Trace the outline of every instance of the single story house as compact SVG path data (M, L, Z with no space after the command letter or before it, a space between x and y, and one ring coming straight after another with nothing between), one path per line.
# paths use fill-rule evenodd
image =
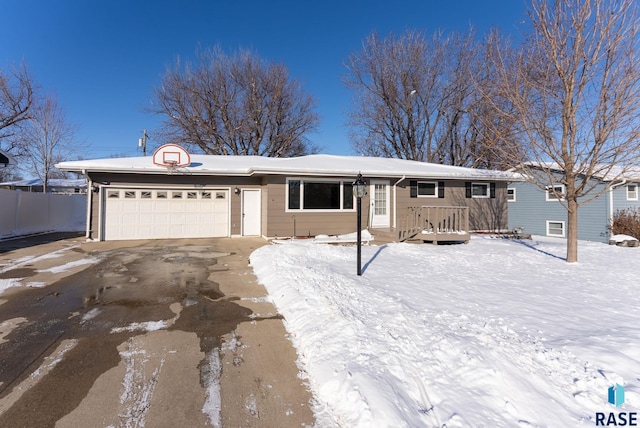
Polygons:
M62 162L55 166L59 169L83 174L88 180L87 238L101 240L208 237L258 236L273 238L347 234L356 230L356 199L353 195L352 183L360 173L368 184L368 195L362 198L362 221L375 235L376 231L390 233L399 240L421 233L434 242L445 240L467 241L469 230L505 230L508 226L506 198L508 185L517 176L509 172L482 170L395 159L351 156L313 155L291 158L272 158L256 156L219 156L190 154L179 145L166 145L157 149L152 157L116 158Z
M508 186L509 230L522 229L522 233L562 238L566 238L567 228L567 212L562 204L561 195L565 192L561 174L558 168L551 163L542 166L549 170L556 179L543 189L527 181L515 181ZM591 195L601 194L597 198L580 206L578 210L578 239L591 241L608 243L611 235L609 228L616 212L620 210L640 208L639 194L640 178L640 171L634 170L622 173L620 167L615 167L606 174L602 174L590 180L593 187ZM584 197L579 201L585 201Z

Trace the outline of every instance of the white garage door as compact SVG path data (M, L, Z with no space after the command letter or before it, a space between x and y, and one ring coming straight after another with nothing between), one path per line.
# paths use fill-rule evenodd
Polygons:
M212 189L195 190L191 189L147 189L107 188L104 194L103 225L102 237L106 240L145 239L214 237L229 237L229 191Z

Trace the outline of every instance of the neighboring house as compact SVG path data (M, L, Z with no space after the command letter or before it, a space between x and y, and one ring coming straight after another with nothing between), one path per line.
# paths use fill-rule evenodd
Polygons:
M566 238L567 230L567 211L551 189L555 188L557 194L563 194L565 185L560 184L560 173L555 183L550 183L546 190L527 182L514 182L508 186L508 194L509 230L522 228L522 233L554 237ZM639 194L640 178L640 173L628 173L613 181L608 177L615 177L619 175L619 169L615 169L607 175L593 179L593 194L601 192L608 186L610 187L596 199L578 207L578 239L599 242L608 242L611 235L609 229L614 215L618 210L640 208Z
M0 166L5 167L16 165L16 163L14 159L7 153L1 150L0 151Z
M49 179L47 187L47 193L66 194L84 194L87 190L87 180L84 178L80 179ZM20 190L30 192L43 192L43 184L41 179L29 179L23 180L0 183L0 188L11 190Z
M60 169L84 174L89 182L87 237L100 240L203 237L261 236L266 238L346 234L356 230L356 202L352 192L352 183L360 172L368 184L368 195L363 198L363 223L374 232L388 232L400 240L420 233L427 241L467 241L469 230L503 230L507 228L506 192L508 183L514 179L513 173L457 167L395 159L328 155L314 155L291 158L272 158L256 156L231 156L191 155L178 145L164 145L150 157L71 161L55 165Z

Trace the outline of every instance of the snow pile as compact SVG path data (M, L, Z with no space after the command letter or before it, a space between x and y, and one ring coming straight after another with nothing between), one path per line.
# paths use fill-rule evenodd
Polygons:
M347 234L339 235L319 235L315 236L312 242L317 243L357 243L357 232ZM368 243L374 239L374 236L366 229L361 231L361 243Z
M616 382L626 387L626 402L619 412L639 407L638 385L640 316L637 293L637 260L640 253L597 243L581 242L579 264L567 264L563 259L566 249L564 240L511 241L474 237L469 245L444 246L401 244L363 247L363 276L356 276L356 247L314 245L304 241L262 247L253 253L250 260L261 283L265 285L286 323L315 397L314 409L319 426L377 427L450 426L591 426L596 413L617 410L607 403L607 389Z
M639 240L634 237L629 235L623 234L618 234L610 236L610 240L619 243L619 242L628 241L637 241Z

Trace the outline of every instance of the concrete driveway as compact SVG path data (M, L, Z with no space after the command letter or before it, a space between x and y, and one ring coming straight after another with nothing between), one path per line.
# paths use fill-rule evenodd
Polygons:
M84 242L84 238L63 236L58 240L33 238L33 242L0 241L0 304L0 426L23 427L187 426L282 427L311 425L310 396L296 366L296 354L286 335L282 319L267 297L265 289L257 283L247 259L252 251L267 242L261 239L243 238L101 242Z

